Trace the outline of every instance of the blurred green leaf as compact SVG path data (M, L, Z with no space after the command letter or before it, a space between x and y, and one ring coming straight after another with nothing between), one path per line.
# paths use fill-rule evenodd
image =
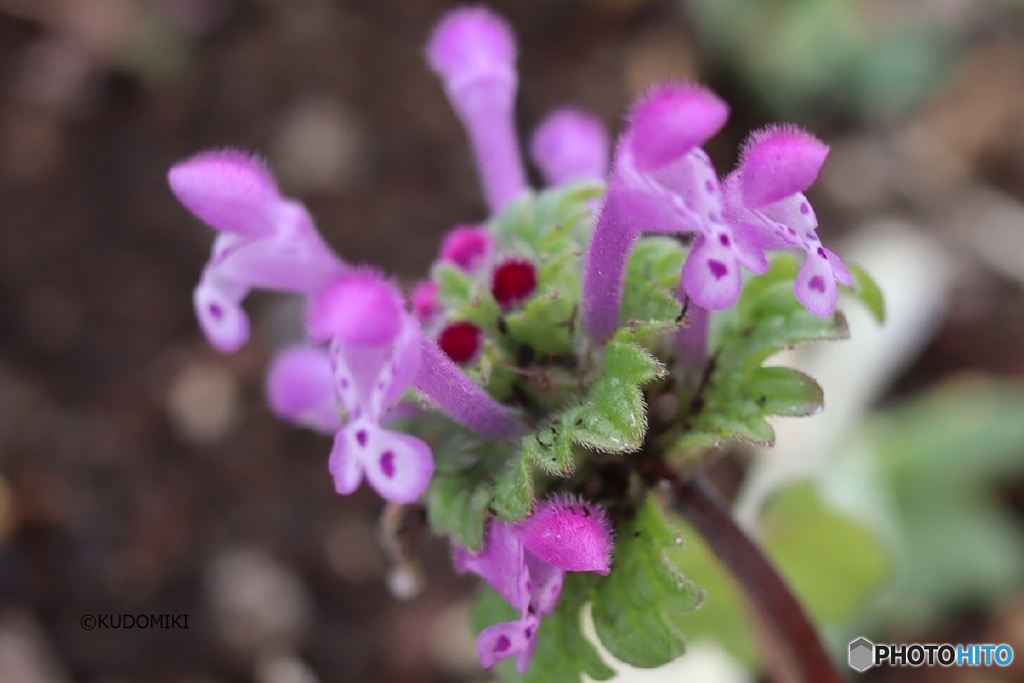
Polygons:
M1024 475L1024 386L978 379L953 382L878 415L869 426L867 439L875 451L876 486L885 487L889 528L901 553L900 583L891 597L891 614L906 622L926 623L951 608L999 600L1024 585L1024 527L1000 501L995 487Z
M812 483L801 482L780 490L769 500L757 525L757 535L763 546L815 622L824 627L842 627L860 614L891 574L890 554L875 535L857 522L825 506ZM679 570L705 589L705 600L696 612L675 615L674 622L693 639L712 639L719 643L736 658L751 664L758 660L758 651L747 607L734 582L699 536L683 525L686 542L671 552L672 560Z
M840 286L842 291L852 293L868 310L879 324L883 324L885 320L885 306L883 293L873 278L866 271L854 264L850 264L849 269L855 283L852 288Z

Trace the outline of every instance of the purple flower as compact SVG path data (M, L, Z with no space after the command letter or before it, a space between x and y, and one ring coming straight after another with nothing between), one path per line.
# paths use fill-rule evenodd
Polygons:
M585 112L572 108L564 108L555 111L544 119L536 129L530 144L531 157L549 185L556 186L568 182L581 179L602 180L608 171L609 140L604 127L597 118Z
M513 36L506 22L483 7L457 8L441 20L435 29L426 51L431 68L442 80L449 99L467 131L477 164L489 208L495 215L528 188L519 150L513 115L514 101L518 77L515 69L516 49Z
M809 133L792 126L773 126L752 134L746 143L738 167L725 181L726 217L732 223L749 227L757 231L765 248L772 249L795 247L803 249L807 255L795 282L795 297L815 316L826 317L834 311L838 296L837 281L845 285L852 285L852 276L841 259L823 246L816 234L817 220L813 210L803 193L816 179L829 151L826 145Z
M482 435L495 439L504 439L520 435L526 431L525 425L507 408L499 403L462 371L454 361L432 340L422 337L420 365L412 384L441 409L461 424Z
M482 631L477 638L477 653L483 667L489 668L499 660L517 655L517 671L525 673L534 654L537 634L542 615L554 611L563 585L565 571L591 571L606 575L609 571L613 546L611 525L604 510L575 497L560 497L540 504L533 516L521 522L511 523L491 518L486 529L484 548L476 554L456 545L452 547L457 571L475 573L485 580L521 614L519 620L494 625Z
M442 261L451 263L462 270L469 272L474 272L481 268L489 260L493 247L493 238L485 228L472 225L459 225L448 232L442 243L440 257Z
M440 313L440 308L438 300L439 294L439 286L431 280L423 280L414 287L410 295L413 311L420 323L424 325L429 324Z
M327 434L335 434L342 426L334 385L331 357L326 350L307 344L300 344L283 349L276 354L268 370L266 380L266 393L272 412L284 420Z
M697 235L681 276L681 291L698 305L711 310L726 308L735 302L741 287L740 265L759 274L768 268L756 231L743 225L730 225L725 221L722 191L716 173L707 154L699 147L722 127L728 115L728 106L712 93L695 85L673 84L656 88L634 106L627 128L618 141L605 199L588 252L584 276L584 319L589 337L598 342L606 341L616 329L627 260L634 241L641 232L670 233L693 232Z
M194 304L200 325L212 346L225 354L236 350L248 341L250 325L241 303L252 287L311 295L347 268L323 242L304 206L280 196L276 183L263 162L251 155L235 150L205 151L177 164L169 170L168 181L174 194L187 209L218 232L211 254L194 294Z
M337 432L328 463L338 493L349 494L357 489L364 476L383 498L396 503L412 503L426 490L434 469L431 447L418 438L384 428L381 423L388 410L396 404L411 383L419 367L422 336L417 323L405 309L401 296L396 288L372 271L354 271L335 280L313 298L307 314L307 326L311 337L318 341L329 341L334 383L340 406L347 414L347 421Z

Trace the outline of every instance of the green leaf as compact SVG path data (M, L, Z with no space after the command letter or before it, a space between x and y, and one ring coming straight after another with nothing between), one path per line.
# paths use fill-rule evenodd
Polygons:
M828 625L845 624L862 612L869 603L869 598L881 588L892 572L891 550L882 543L878 536L859 522L828 507L822 500L814 483L807 481L791 485L770 498L758 522L758 535L768 552L816 621Z
M449 535L461 545L472 550L481 549L483 542L484 527L491 509L502 519L513 521L529 516L533 504L533 490L532 479L528 464L519 457L510 458L505 454L495 452L487 454L473 465L452 471L437 469L426 494L426 504L429 522L436 532Z
M616 674L601 659L596 649L584 635L580 626L580 612L591 594L594 581L592 574L566 573L561 594L555 611L544 616L537 634L537 648L531 664L525 676L520 676L516 671L514 658L503 660L496 667L503 681L524 681L528 683L579 683L584 674L593 680L608 680ZM516 620L521 616L499 595L490 586L484 585L479 591L471 619L476 634L494 624Z
M434 530L439 533L449 535L459 544L472 549L479 549L483 544L483 535L487 512L493 493L492 487L478 485L479 472L475 468L454 473L436 475L432 478L426 497L429 522Z
M786 416L806 416L818 413L823 406L824 398L821 387L811 378L805 374L793 369L782 367L758 367L743 384L764 414Z
M903 621L923 625L950 609L998 603L1024 587L1024 526L1003 503L994 488L1024 475L1024 389L1019 384L979 379L960 379L894 407L874 419L865 430L874 460L868 490L882 490L888 503L882 515L898 547L902 559L899 583L888 605L889 614Z
M491 504L497 516L505 521L515 521L525 518L532 512L534 499L533 480L529 465L524 459L518 458L500 471L494 483L493 496Z
M769 446L774 440L774 431L766 418L773 415L798 416L813 414L823 407L823 392L813 379L790 369L761 366L765 361L780 350L804 341L844 339L848 336L845 318L838 312L827 318L816 318L794 299L792 288L798 269L797 261L787 255L774 260L768 272L747 282L736 306L713 316L711 340L712 357L702 378L690 377L690 392L683 396L687 406L681 417L684 431L673 450L692 451L738 438Z
M757 526L757 535L766 551L814 621L823 626L840 630L858 617L891 576L892 564L889 551L874 534L856 521L829 508L820 499L815 484L800 482L778 491L767 503ZM736 658L752 664L758 661L759 655L746 604L734 582L699 536L682 523L687 543L671 551L671 558L679 569L705 589L705 600L696 612L676 615L673 621L692 638L713 638Z
M440 263L435 268L433 277L439 288L440 297L451 306L459 307L468 304L471 300L477 288L477 283L470 274L448 263Z
M517 344L529 344L539 356L571 355L573 351L573 340L571 332L577 310L578 294L577 283L571 281L559 289L546 284L523 306L516 312L505 317L506 325L510 337Z
M570 250L582 251L586 247L592 220L591 201L602 194L601 188L591 183L578 183L548 190L536 195L527 195L508 206L490 227L492 234L505 249L513 251L525 251L533 257L552 256Z
M853 287L840 286L842 291L852 293L870 312L878 324L884 324L886 315L883 293L875 280L864 270L858 266L852 264L848 266L854 281Z
M641 386L663 375L665 367L645 349L623 338L629 333L621 332L605 346L601 375L588 389L583 402L564 409L522 440L523 456L550 474L566 475L574 470L577 453L573 443L598 452L609 453L631 452L640 448L647 428L647 415Z
M574 454L572 446L573 432L562 427L567 416L564 412L534 432L523 437L522 442L522 458L531 462L548 473L559 475L566 475L572 472L575 466Z
M646 331L659 331L679 327L678 321L682 308L676 296L682 265L686 257L686 249L676 240L664 237L650 237L639 240L631 253L627 267L620 313L620 317L626 325Z
M685 640L673 621L678 614L693 610L701 601L702 591L684 577L670 561L667 550L676 547L682 539L668 524L661 509L651 497L640 505L633 519L620 525L617 534L615 553L611 573L596 584L592 612L596 631L601 642L617 659L637 667L652 668L668 663L685 653Z
M635 451L641 446L647 427L647 414L641 386L663 375L665 367L645 349L625 339L629 332L620 332L605 346L602 375L590 386L584 403L569 411L561 420L573 441L597 451L610 453Z

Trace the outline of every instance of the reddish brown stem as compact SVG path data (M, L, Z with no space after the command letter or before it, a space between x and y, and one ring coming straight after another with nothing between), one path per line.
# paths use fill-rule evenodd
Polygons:
M758 545L736 524L727 505L713 489L696 477L683 479L666 468L662 478L670 483L675 499L675 508L701 535L720 561L739 584L767 634L787 665L780 669L791 672L806 683L842 683L843 679L830 657L807 614L786 583Z

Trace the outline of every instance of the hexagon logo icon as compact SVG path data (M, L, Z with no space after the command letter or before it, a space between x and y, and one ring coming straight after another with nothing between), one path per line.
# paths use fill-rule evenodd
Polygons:
M863 672L870 668L874 665L874 644L862 636L849 643L849 653L848 662L850 667L859 672Z

